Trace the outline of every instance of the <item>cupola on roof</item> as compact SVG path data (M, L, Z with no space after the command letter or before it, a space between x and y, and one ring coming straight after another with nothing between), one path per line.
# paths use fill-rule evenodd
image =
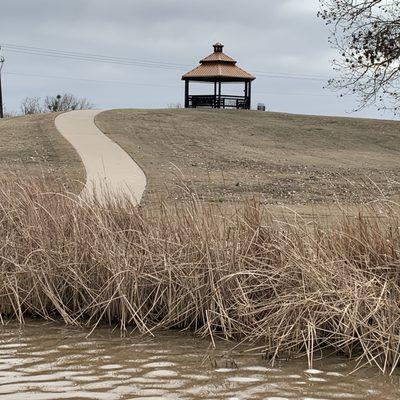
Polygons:
M219 80L227 82L232 81L232 82L239 81L252 81L256 79L255 77L237 66L237 61L227 55L223 51L224 45L220 43L213 44L214 52L200 61L200 65L182 76L182 80L189 80L210 81Z

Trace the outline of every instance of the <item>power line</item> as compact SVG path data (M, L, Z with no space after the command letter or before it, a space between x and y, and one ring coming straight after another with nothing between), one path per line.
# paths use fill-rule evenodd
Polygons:
M145 68L154 68L166 70L178 70L183 71L191 65L149 60L120 57L115 57L89 53L82 53L70 51L59 50L5 43L1 46L8 51L14 53L65 59L84 62L98 62L118 65L133 66ZM259 77L275 79L299 80L318 81L325 82L329 77L317 74L298 74L255 70L254 73L257 73Z
M48 57L68 59L79 61L97 62L114 64L131 66L135 66L168 69L182 69L188 67L187 65L181 65L172 63L128 58L118 57L114 57L88 53L81 53L68 51L64 51L26 46L3 44L2 46L5 50L16 53Z
M58 54L47 54L34 52L30 51L14 50L7 50L16 53L31 55L39 56L43 56L55 58L68 59L76 61L83 61L101 63L130 66L135 66L147 68L156 68L165 70L170 69L177 70L177 69L181 70L181 68L170 66L166 66L153 64L149 64L136 62L132 62L103 59L91 57L92 58L86 57L80 57Z
M170 66L181 67L187 67L190 65L156 61L158 60L149 60L132 58L122 57L116 57L96 54L84 52L79 52L59 50L38 47L9 44L4 43L2 46L10 49L22 51L34 51L39 53L48 54L62 54L67 56L71 56L82 57L80 56L88 57L106 59L122 61L131 62L136 62L152 64L161 64Z
M313 81L320 82L327 82L328 78L327 79L317 78L312 77L289 75L277 75L270 73L266 73L254 72L257 73L257 78L267 78L274 79L295 80Z
M300 75L291 74L275 73L269 73L257 71L253 72L257 74L257 77L275 78L278 79L287 79L300 80L313 81L326 82L329 78L330 77L323 78L314 76Z
M35 77L45 79L59 79L76 81L80 81L92 83L96 83L117 84L138 86L153 87L162 87L169 88L178 89L181 87L178 85L170 85L160 84L146 83L140 82L142 83L127 81L104 80L83 78L72 77L53 75L31 74L15 72L7 72L4 74L8 75L28 77ZM257 92L258 94L265 95L279 95L302 96L318 96L318 97L335 96L333 95L313 93L286 93L278 92L280 93L272 92Z
M256 69L255 69L251 72L262 74L271 74L275 75L292 76L299 76L307 78L312 78L327 79L331 78L329 76L320 74L304 74L290 73L276 72L268 71L270 72L260 71Z
M318 97L334 97L338 96L333 94L305 93L295 93L275 92L255 92L259 95L264 95L283 96L302 96L307 97L305 96Z

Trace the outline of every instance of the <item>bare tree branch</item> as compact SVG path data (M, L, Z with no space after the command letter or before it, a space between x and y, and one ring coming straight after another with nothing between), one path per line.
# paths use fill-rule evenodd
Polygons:
M390 109L397 113L400 105L399 81L400 73L400 0L320 0L322 8L319 15L328 25L333 27L330 41L340 52L340 57L333 62L334 69L340 72L340 78L331 80L329 84L331 88L339 90L344 94L353 93L359 96L359 109L371 104L375 104L381 109Z
M70 93L66 93L66 94L54 96L47 96L42 103L40 98L36 97L28 98L24 99L21 105L21 111L24 115L44 113L53 112L57 112L90 109L94 106L85 98L78 98Z
M40 98L36 97L29 98L27 97L22 101L21 106L21 112L23 115L27 115L36 114L42 113L42 108L40 104Z

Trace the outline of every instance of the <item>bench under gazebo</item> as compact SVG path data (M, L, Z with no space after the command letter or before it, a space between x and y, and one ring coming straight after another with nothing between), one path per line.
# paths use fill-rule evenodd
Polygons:
M216 108L251 109L251 89L252 81L257 78L237 66L237 62L223 52L223 45L217 42L214 46L214 53L201 60L199 66L182 76L182 78L185 82L185 108L194 108L201 107ZM215 86L213 95L192 95L190 92L190 82L196 82L211 83ZM244 96L222 94L222 85L226 83L244 83Z

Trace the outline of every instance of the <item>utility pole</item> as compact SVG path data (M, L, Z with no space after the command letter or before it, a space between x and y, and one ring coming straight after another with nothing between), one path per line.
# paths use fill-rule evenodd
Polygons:
M1 74L4 63L5 62L5 58L2 56L0 56L0 117L1 119L4 118L3 100L2 91L2 85Z

